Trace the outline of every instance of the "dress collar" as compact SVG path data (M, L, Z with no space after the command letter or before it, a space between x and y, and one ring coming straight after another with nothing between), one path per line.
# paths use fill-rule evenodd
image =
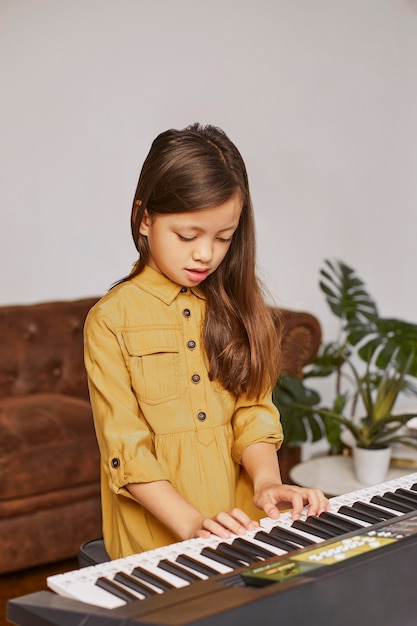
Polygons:
M182 289L182 286L172 281L164 275L147 266L145 266L141 273L131 278L132 283L159 299L167 305L171 305ZM199 287L193 287L188 289L194 294L201 299L205 299L205 296Z

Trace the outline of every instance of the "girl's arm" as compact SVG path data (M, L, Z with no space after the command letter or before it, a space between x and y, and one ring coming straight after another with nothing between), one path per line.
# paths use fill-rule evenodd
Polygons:
M262 510L270 517L274 519L279 517L279 508L293 508L293 519L299 518L304 506L308 505L308 515L318 515L329 508L329 502L320 489L303 488L291 485L283 485L281 478L276 448L273 444L260 442L249 445L242 453L242 464L252 481L254 489L254 502L257 507Z
M211 533L223 538L229 538L231 533L242 535L248 530L254 529L259 524L249 518L244 512L237 508L229 512L221 512L212 518L205 517L179 494L168 481L163 480L146 483L134 483L126 486L133 497L163 523L172 530L183 540L197 537L208 538Z

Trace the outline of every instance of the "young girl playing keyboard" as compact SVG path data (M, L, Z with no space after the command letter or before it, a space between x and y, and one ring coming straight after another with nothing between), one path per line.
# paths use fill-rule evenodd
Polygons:
M132 235L140 257L129 275L112 288L90 311L85 326L85 358L96 431L101 454L101 480L104 542L112 559L194 537L207 537L212 533L224 538L255 528L262 516L279 517L279 507L292 506L295 519L307 503L309 514L317 515L329 506L321 491L282 484L276 452L283 439L278 413L270 397L279 372L279 349L276 330L255 274L255 246L254 223L246 169L239 151L220 129L195 125L182 130L169 130L156 137L140 173L131 216Z

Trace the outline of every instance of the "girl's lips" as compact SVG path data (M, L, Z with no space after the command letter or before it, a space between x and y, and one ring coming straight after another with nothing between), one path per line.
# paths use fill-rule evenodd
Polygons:
M196 269L187 269L186 267L185 271L189 278L193 281L200 282L202 281L209 275L210 271L209 269L202 270Z

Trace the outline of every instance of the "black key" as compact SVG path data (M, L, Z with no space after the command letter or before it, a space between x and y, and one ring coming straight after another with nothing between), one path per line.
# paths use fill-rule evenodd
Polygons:
M417 483L414 483L410 488L411 490L416 491L417 491Z
M311 535L319 537L323 539L328 539L334 536L326 530L322 528L317 528L307 520L304 521L300 520L296 520L292 523L292 527L302 531L310 534Z
M263 560L256 556L252 555L237 546L236 546L223 542L218 544L216 548L216 552L220 552L226 556L230 556L232 559L236 559L237 561L242 563L248 565L256 561Z
M365 513L366 516L367 514L372 521L371 524L377 524L381 521L380 517L371 511L364 511L362 507L362 502L359 501L355 502L351 505L351 508L356 510L357 511L361 511L361 513Z
M289 529L281 527L273 527L270 531L273 535L289 541L296 544L296 545L304 547L315 544L314 540L301 536L293 531Z
M264 531L259 531L253 536L257 540L268 544L285 551L286 552L291 552L301 547L300 544L297 545L281 538L273 535Z
M149 583L163 591L170 589L174 589L175 586L143 568L138 566L139 567L135 567L131 573L134 576Z
M156 590L149 587L144 582L140 581L136 578L124 572L119 572L114 576L114 580L123 584L124 585L145 596L155 595L159 593Z
M163 559L158 563L158 567L188 582L201 581L202 579L201 577L180 566L180 565L167 559Z
M395 492L385 492L382 497L388 497L396 501L403 503L408 506L411 507L411 510L416 510L417 506L417 505L416 501L409 497Z
M338 536L341 534L339 529L335 527L335 526L316 516L311 516L307 518L308 523L317 529L321 529L326 532L330 533L332 537Z
M99 577L94 584L126 602L131 602L139 599L135 595L124 589L119 585L115 582L104 577Z
M414 510L408 506L393 499L385 496L380 496L376 495L371 498L370 502L384 506L392 510L395 510L399 512L406 513Z
M382 509L378 507L368 503L364 502L356 502L353 506L359 510L361 510L366 513L373 515L380 521L387 520L396 517L396 514Z
M338 510L338 512L370 524L375 524L375 518L370 516L367 514L354 508L343 505Z
M363 526L357 523L342 517L336 514L329 511L324 511L319 517L334 524L336 526L343 532L349 532L363 528Z
M239 537L233 540L232 545L242 547L249 554L260 557L260 558L265 559L276 556L276 554L260 546L256 545L245 539Z
M397 493L404 495L417 502L417 492L412 491L407 489L401 488L399 488L394 491Z
M235 569L242 566L242 562L227 555L220 550L215 549L210 547L206 547L201 550L201 554L206 557L213 560L218 562L232 569Z
M185 554L181 554L176 557L176 562L191 568L200 573L210 577L219 573L218 571L203 563Z

